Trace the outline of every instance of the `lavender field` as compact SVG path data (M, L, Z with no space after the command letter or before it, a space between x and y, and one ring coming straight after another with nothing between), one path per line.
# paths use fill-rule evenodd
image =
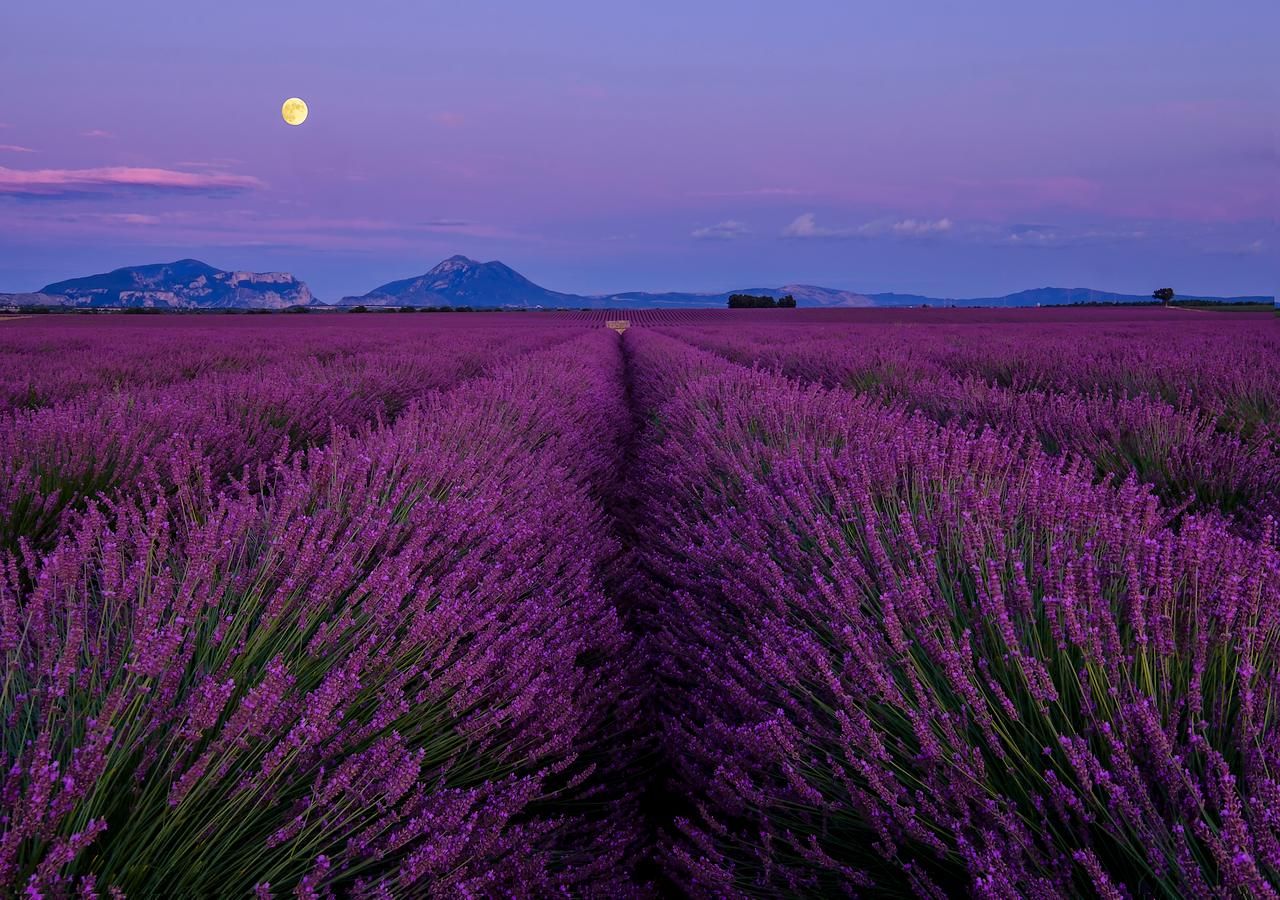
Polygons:
M30 318L0 323L0 895L38 897L799 896L1280 897L1280 328L1273 316L1150 310L658 311L631 313L624 334L604 327L611 313Z

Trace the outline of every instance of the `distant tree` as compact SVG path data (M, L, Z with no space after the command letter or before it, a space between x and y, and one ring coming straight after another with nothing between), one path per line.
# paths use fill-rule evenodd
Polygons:
M363 305L355 305L349 309L349 312L354 313L364 313L368 312L367 306Z
M404 306L399 309L399 312L406 313L413 313L417 311L415 307L411 306Z
M777 300L777 306L780 308L796 308L797 304L792 294L788 294Z
M1175 292L1172 288L1164 287L1153 292L1152 297L1156 300L1160 301L1163 305L1168 306L1173 300L1175 296Z

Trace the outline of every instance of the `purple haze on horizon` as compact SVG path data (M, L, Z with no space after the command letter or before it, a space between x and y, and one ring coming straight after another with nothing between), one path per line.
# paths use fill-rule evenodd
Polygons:
M31 290L51 281L122 266L194 256L223 268L293 271L327 301L421 272L451 253L504 261L550 289L588 293L640 289L714 290L802 281L858 290L981 296L1048 284L1142 292L1167 283L1185 293L1275 293L1280 244L1279 63L1272 44L1280 19L1274 0L1244 0L1225 6L1086 1L1059 8L995 2L902 5L813 2L789 11L758 2L653 3L630 9L583 2L435 7L406 3L172 3L132 0L122 6L17 4L3 12L0 118L0 290ZM312 115L297 129L281 122L279 104L293 94L308 100Z

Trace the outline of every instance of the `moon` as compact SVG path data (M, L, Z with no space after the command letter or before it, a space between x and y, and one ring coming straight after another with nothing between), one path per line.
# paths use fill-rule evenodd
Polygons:
M285 122L293 126L301 125L306 119L308 115L308 105L301 99L296 97L292 97L283 102L281 113Z

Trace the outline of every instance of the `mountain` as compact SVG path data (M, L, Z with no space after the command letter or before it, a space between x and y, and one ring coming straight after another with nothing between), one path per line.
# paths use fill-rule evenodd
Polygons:
M777 288L755 288L715 293L670 292L666 293L631 292L597 295L583 295L551 291L536 284L499 261L481 262L456 254L422 275L390 282L361 295L344 297L338 305L391 306L455 306L608 308L613 307L668 307L673 308L724 307L731 293L748 293L778 297L792 293L800 305L826 307L876 305L870 297L852 292L807 285L792 284Z
M61 298L61 304L82 307L155 307L165 309L210 309L243 308L281 309L293 306L307 306L317 302L305 284L288 273L263 273L223 271L193 258L169 263L120 268L107 273L62 281L45 286L39 293Z
M1042 287L999 296L976 298L936 298L913 294L879 293L868 295L876 306L887 307L916 306L926 304L933 306L995 307L1018 308L1065 305L1081 303L1106 303L1121 304L1152 303L1150 294L1128 294L1084 288L1068 288ZM1253 296L1226 297L1180 296L1180 301L1193 299L1221 302L1246 302L1265 303L1273 301L1271 297Z
M798 306L813 307L872 307L878 305L873 297L856 292L810 285L796 284L789 284L774 292L770 292L773 297L789 294L796 300Z
M394 306L457 306L574 307L586 305L588 298L548 290L532 282L499 261L481 262L457 254L443 261L423 275L389 282L363 295L344 297L339 305Z

